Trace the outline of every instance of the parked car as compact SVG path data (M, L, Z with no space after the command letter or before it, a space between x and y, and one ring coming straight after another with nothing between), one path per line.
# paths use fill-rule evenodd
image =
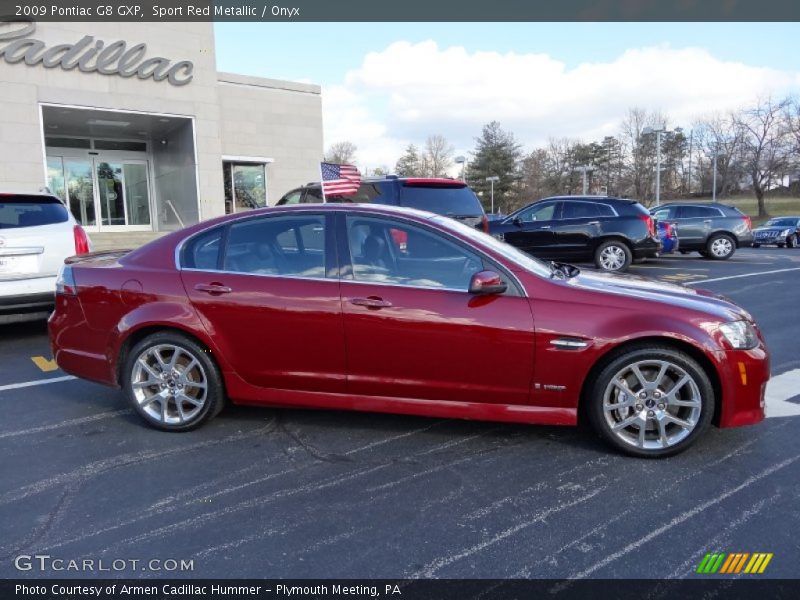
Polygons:
M451 217L487 232L489 220L479 200L473 191L464 181L445 178L409 178L391 175L383 177L363 178L358 191L355 195L338 196L323 198L320 182L313 182L290 191L278 201L277 206L287 205L326 202L371 203L409 207Z
M668 203L651 209L651 213L659 222L663 221L671 223L676 229L680 239L681 253L697 251L704 257L717 260L726 260L732 256L737 248L751 246L753 242L752 224L751 219L736 208L718 203Z
M772 218L759 227L753 230L754 240L752 245L755 249L763 245L776 245L782 247L794 248L800 244L800 217L794 216L788 217L782 217Z
M6 314L45 311L53 306L55 299L55 284L58 270L68 256L85 253L91 251L91 244L85 232L58 197L47 194L0 192L0 313Z
M714 422L724 427L752 424L764 418L764 391L769 372L767 349L752 316L727 299L677 285L602 273L582 273L574 266L545 263L457 221L430 213L388 206L327 204L262 209L213 219L167 235L133 251L98 257L72 257L59 274L56 308L48 323L53 356L64 372L123 389L135 411L150 425L172 432L195 428L217 414L227 399L241 404L342 409L554 425L575 425L585 415L602 438L620 450L643 457L667 456L686 449ZM395 241L394 230L404 232L405 248Z
M656 257L661 249L661 243L656 235L654 220L643 206L634 200L607 197L573 196L563 196L543 199L528 205L498 222L490 222L488 231L496 237L528 253L540 258L570 261L593 261L598 268L605 271L625 271L634 259Z
M676 228L669 223L662 221L657 221L657 234L659 239L662 243L662 254L670 254L679 250L679 240Z

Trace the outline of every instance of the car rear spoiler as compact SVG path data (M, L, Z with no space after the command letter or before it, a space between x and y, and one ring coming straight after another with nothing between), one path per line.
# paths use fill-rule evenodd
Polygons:
M104 261L110 259L117 259L122 257L131 252L134 249L114 249L110 250L97 251L85 254L72 256L65 259L65 264L75 264L100 261Z

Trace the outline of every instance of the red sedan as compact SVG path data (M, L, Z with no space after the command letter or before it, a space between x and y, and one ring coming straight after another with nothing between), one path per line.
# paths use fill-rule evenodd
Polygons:
M764 392L770 369L764 341L750 314L729 301L703 291L626 276L580 272L574 267L539 261L485 234L445 217L395 207L327 204L271 208L214 219L171 234L131 252L97 253L69 259L58 277L56 309L48 321L53 355L64 372L123 389L136 411L152 426L169 431L191 430L218 413L227 399L241 404L342 409L570 426L584 416L606 442L627 453L647 457L671 455L690 446L712 422L723 427L753 424L764 418Z

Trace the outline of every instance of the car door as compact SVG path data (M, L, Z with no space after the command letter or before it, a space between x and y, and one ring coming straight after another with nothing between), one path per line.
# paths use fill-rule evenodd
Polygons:
M345 392L346 378L340 297L329 221L331 216L303 212L289 215L274 215L238 220L194 237L185 243L181 255L181 275L186 292L217 345L241 378L258 387L325 392Z
M712 228L713 218L722 216L717 209L699 206L684 205L675 206L675 221L678 226L678 234L681 244L682 249L700 249L704 248L708 236Z
M341 214L337 231L340 235L339 255L343 258L341 288L348 366L348 392L360 395L461 402L523 404L528 402L534 362L534 336L533 319L528 301L511 280L507 294L492 296L476 296L468 293L468 284L472 274L489 266L484 257L441 232L398 219Z
M504 241L528 253L545 258L552 257L556 240L553 228L556 224L560 213L561 201L546 201L536 203L512 215L505 221L504 236Z
M555 235L554 254L565 259L578 259L591 256L594 249L594 241L598 238L601 231L601 218L611 218L615 215L610 207L592 202L567 200L562 202L561 217L554 225L552 229Z

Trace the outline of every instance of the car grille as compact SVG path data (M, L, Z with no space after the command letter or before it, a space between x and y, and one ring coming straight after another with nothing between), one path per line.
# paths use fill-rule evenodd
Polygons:
M755 237L759 240L772 239L778 237L777 232L757 232Z

